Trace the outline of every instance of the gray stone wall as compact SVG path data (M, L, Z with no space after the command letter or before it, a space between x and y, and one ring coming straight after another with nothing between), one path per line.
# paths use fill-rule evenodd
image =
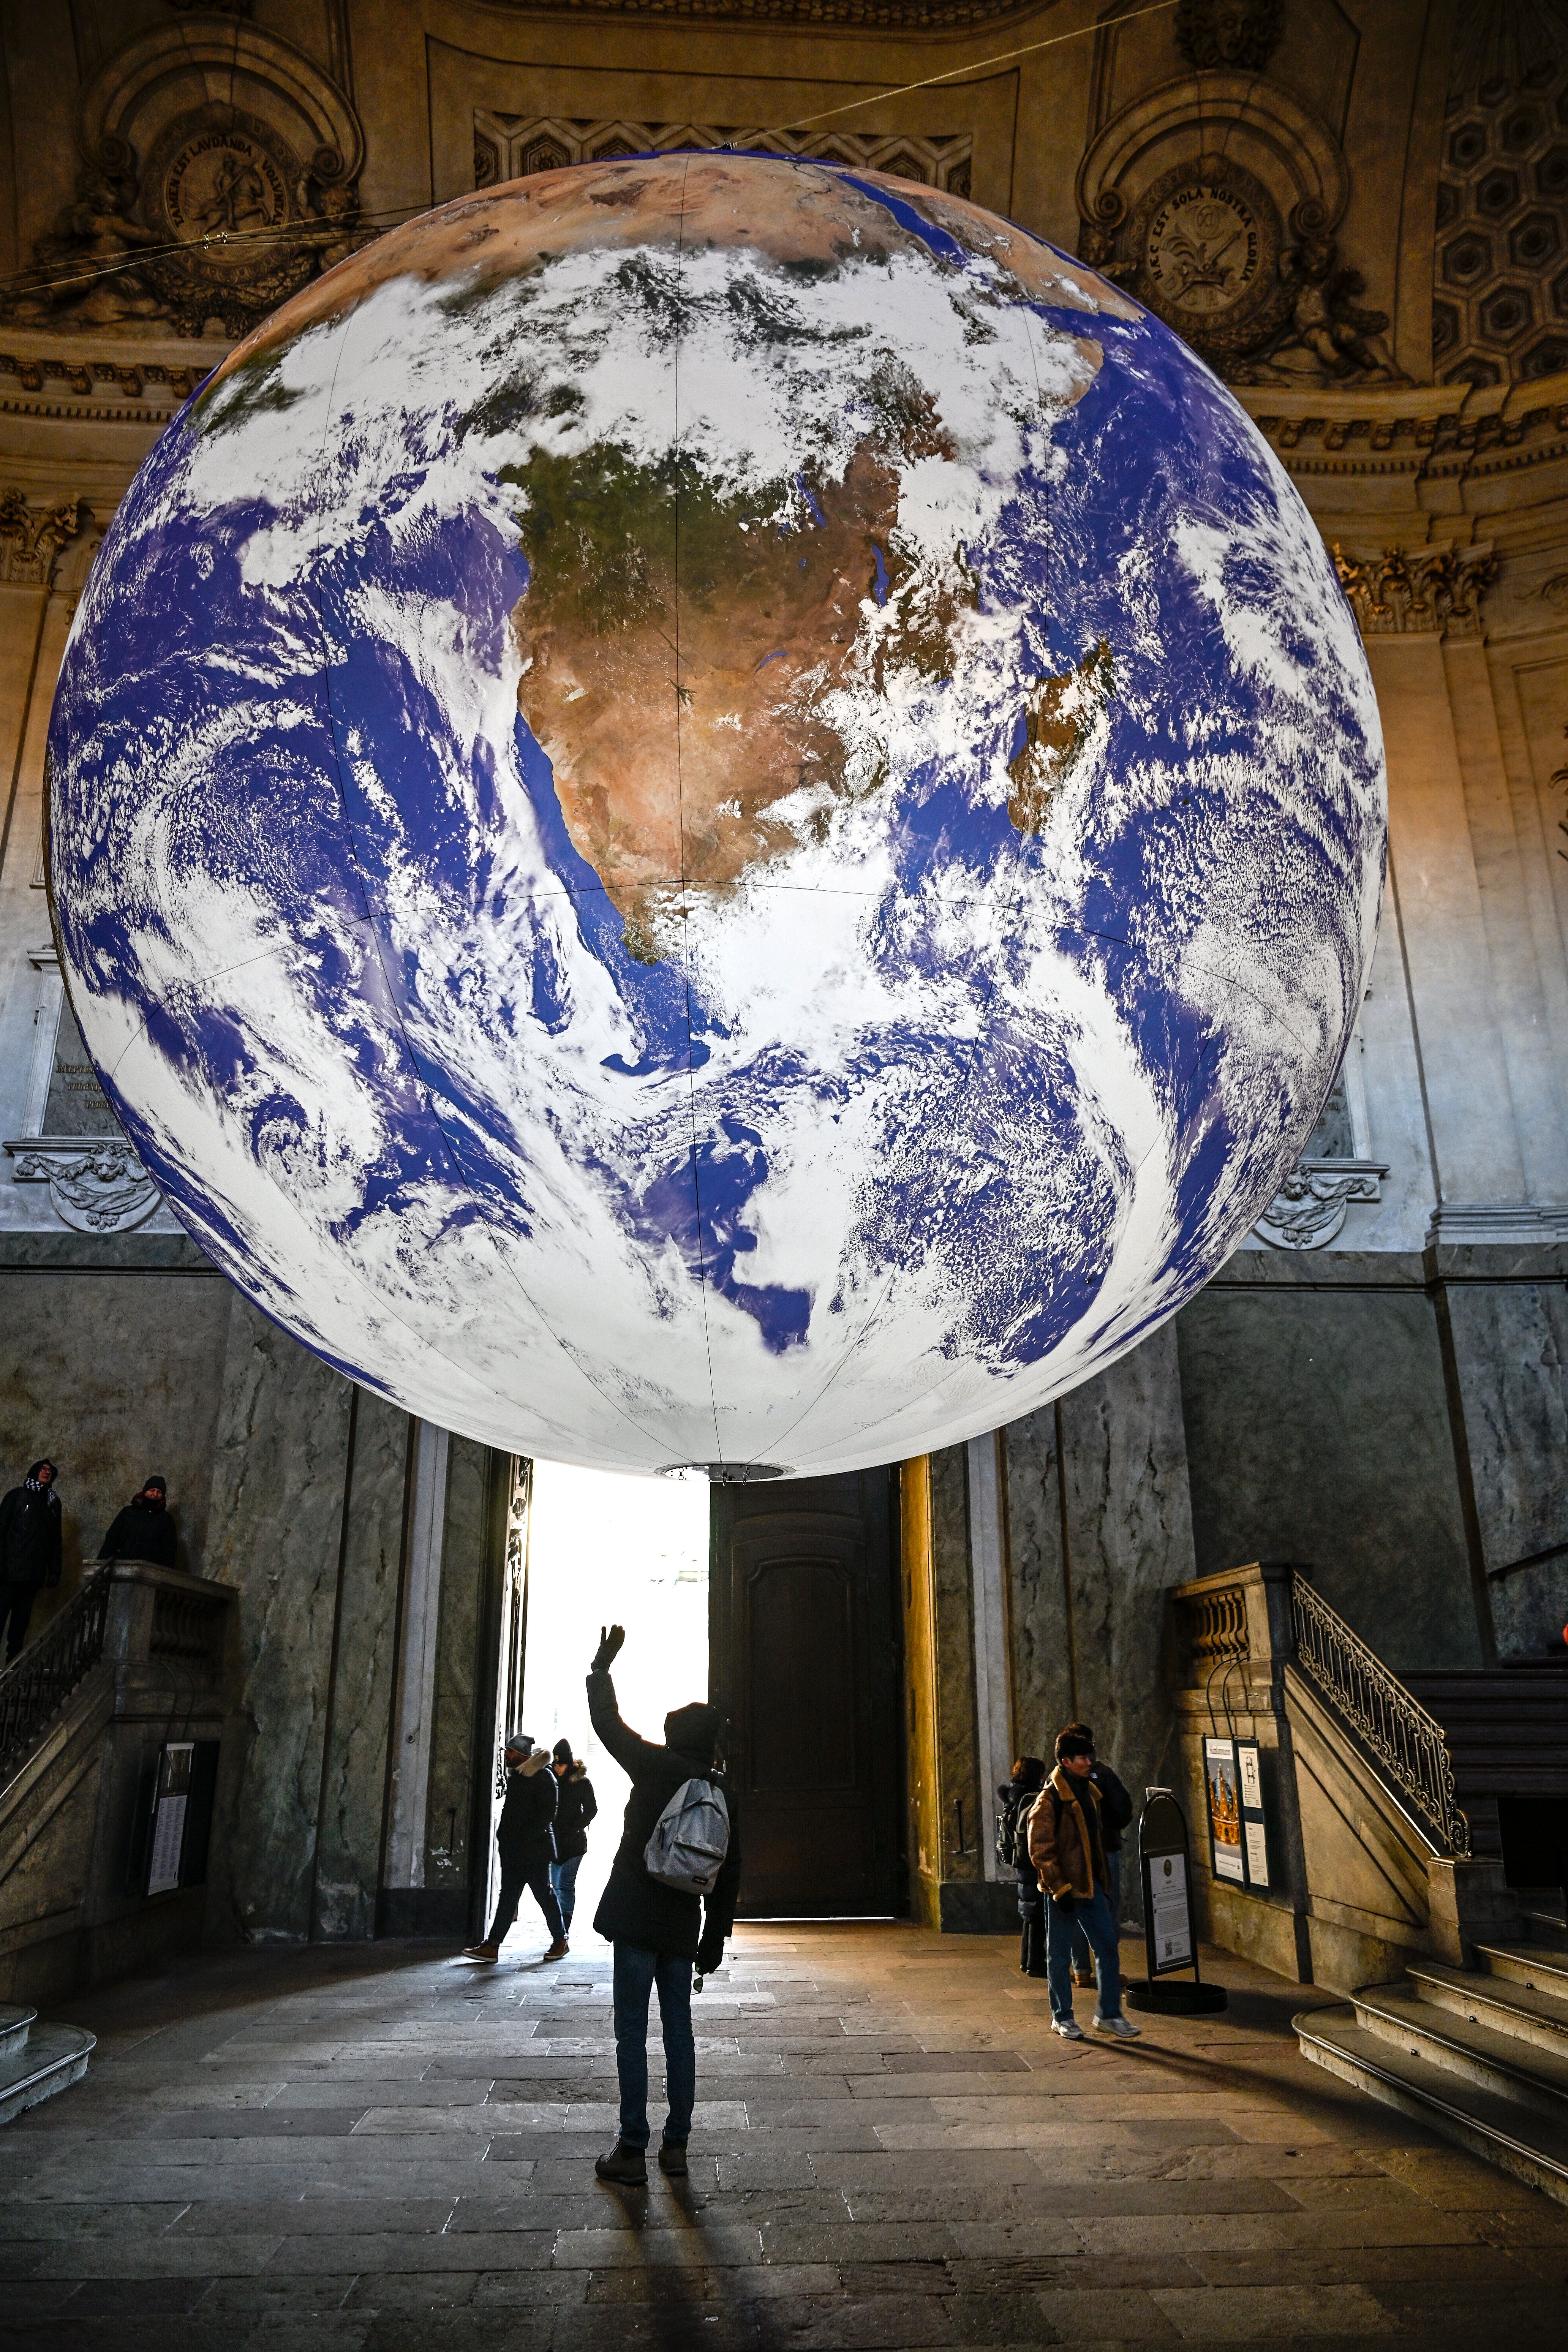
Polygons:
M312 1934L322 1940L365 1938L375 1933L387 1766L387 1738L395 1685L398 1584L409 1454L409 1417L363 1390L357 1400L342 1566L342 1597L338 1617L337 1655L319 1807L320 1842L315 1860Z
M425 1888L446 1897L455 1930L464 1930L472 1862L470 1844L475 1773L488 1767L488 1727L495 1693L484 1691L479 1680L489 1561L490 1481L490 1450L472 1441L454 1438L450 1447L436 1675L436 1722L427 1798ZM489 1858L489 1839L478 1859L481 1874Z
M1016 1730L1022 1750L1049 1759L1057 1730L1076 1717L1091 1724L1100 1748L1135 1797L1173 1771L1171 1697L1163 1665L1167 1588L1195 1572L1176 1334L1167 1326L1110 1369L1061 1400L1059 1409L1050 1406L1010 1425L1005 1435ZM1135 1870L1126 1871L1122 1916L1139 1917Z
M47 1452L59 1465L65 1560L58 1593L41 1595L34 1623L39 1629L77 1586L82 1559L94 1559L111 1518L153 1471L164 1475L181 1542L180 1564L203 1573L206 1561L211 1468L232 1291L187 1243L180 1244L195 1263L188 1272L109 1266L75 1274L24 1263L2 1266L6 1343L0 1367L0 1491L19 1481L31 1460Z
M213 1484L212 1573L239 1589L237 1733L222 1763L214 1829L207 1926L208 1939L300 1940L309 1935L347 1471L352 1384L311 1358L236 1294L224 1376Z
M1500 1660L1517 1660L1561 1651L1568 1611L1568 1555L1522 1568L1514 1565L1568 1542L1568 1247L1550 1250L1459 1249L1434 1254L1446 1276L1445 1294L1465 1444L1470 1466L1484 1592Z
M1309 1566L1321 1593L1391 1668L1479 1664L1483 1654L1436 1310L1419 1258L1247 1251L1239 1255L1176 1319L1198 1574L1218 1572L1255 1559L1285 1559Z

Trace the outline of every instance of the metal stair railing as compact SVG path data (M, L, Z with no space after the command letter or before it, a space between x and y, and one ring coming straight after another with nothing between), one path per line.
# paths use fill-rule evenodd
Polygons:
M1297 1665L1334 1706L1399 1793L1415 1809L1436 1835L1441 1852L1458 1858L1470 1855L1470 1824L1458 1803L1454 1771L1443 1728L1298 1570L1290 1578L1290 1603Z
M103 1655L113 1570L108 1564L93 1570L75 1594L15 1662L0 1673L0 1784L5 1781L36 1743L47 1727Z

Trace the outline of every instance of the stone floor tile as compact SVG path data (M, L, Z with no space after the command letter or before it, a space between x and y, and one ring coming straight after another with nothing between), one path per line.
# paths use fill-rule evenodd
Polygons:
M756 2228L624 2229L590 2227L559 2232L555 2240L553 2259L556 2269L595 2269L616 2267L687 2268L700 2270L709 2266L732 2267L762 2263L763 2253Z
M247 2205L230 2201L192 2201L169 2228L180 2237L224 2235L236 2230L256 2231L269 2230L286 2236L337 2233L341 2235L393 2231L413 2235L439 2232L447 2226L458 2201L456 2198L342 2198L317 2195Z
M73 2278L84 2282L118 2281L140 2284L164 2278L178 2280L251 2273L260 2271L281 2241L277 2233L250 2237L237 2232L220 2238L175 2242L166 2234L149 2240L97 2237L68 2242L50 2241L37 2246L12 2249L32 2257L23 2275L32 2278Z
M1146 2345L1152 2343L1176 2344L1183 2340L1178 2326L1145 2290L1101 2287L1091 2289L1040 2291L1034 2298L1040 2312L1058 2337L1072 2344L1084 2339L1112 2339Z
M341 2308L354 2285L357 2273L215 2279L197 2307L203 2317L216 2313L242 2313L258 2316L271 2312L294 2313L303 2317Z
M1388 2336L1391 2318L1378 2300L1360 2285L1324 2285L1304 2294L1287 2287L1210 2288L1171 2288L1152 2290L1152 2300L1174 2324L1184 2339L1205 2346L1236 2341L1276 2342L1321 2337Z

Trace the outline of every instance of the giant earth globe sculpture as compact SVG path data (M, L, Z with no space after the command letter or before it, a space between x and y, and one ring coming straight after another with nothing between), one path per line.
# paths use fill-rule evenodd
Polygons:
M728 152L624 160L552 173L459 202L384 236L292 300L227 358L169 426L120 509L77 613L52 720L51 889L70 999L112 1105L181 1222L258 1306L321 1357L416 1412L505 1448L628 1470L701 1464L729 1476L849 1469L962 1439L1020 1415L1107 1365L1180 1307L1240 1242L1301 1150L1346 1049L1375 934L1385 824L1380 724L1357 633L1318 534L1281 468L1229 394L1169 331L1080 264L963 201L871 173Z

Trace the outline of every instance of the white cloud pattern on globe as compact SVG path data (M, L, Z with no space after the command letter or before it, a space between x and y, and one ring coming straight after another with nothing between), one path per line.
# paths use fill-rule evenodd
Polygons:
M1376 930L1386 816L1380 726L1361 643L1318 533L1283 471L1228 393L1166 329L1079 264L968 204L872 174L771 159L685 155L577 167L468 199L386 236L295 299L228 359L160 439L118 513L75 618L51 727L51 886L71 999L113 1105L182 1223L250 1298L318 1354L416 1413L506 1449L628 1470L696 1461L826 1472L894 1459L1011 1421L1107 1365L1181 1306L1243 1239L1310 1131L1350 1036Z

